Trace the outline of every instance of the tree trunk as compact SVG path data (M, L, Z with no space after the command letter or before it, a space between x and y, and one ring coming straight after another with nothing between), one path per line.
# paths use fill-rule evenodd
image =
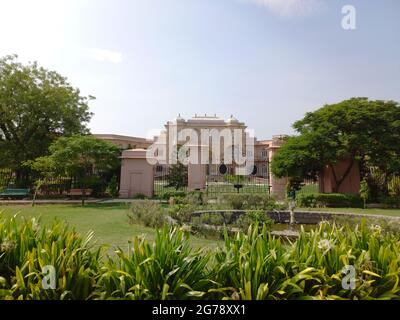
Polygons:
M330 164L329 167L331 168L332 174L334 178L335 182L335 184L332 188L332 192L334 193L338 193L340 187L351 171L352 167L353 169L354 162L354 158L351 158L350 164L349 165L346 169L342 177L339 179L337 176L333 165Z

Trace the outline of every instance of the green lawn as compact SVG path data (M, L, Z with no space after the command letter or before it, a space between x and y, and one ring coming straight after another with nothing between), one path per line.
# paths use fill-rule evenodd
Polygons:
M400 216L400 209L371 209L351 208L296 208L296 211L309 211L330 212L337 212L346 213L365 214L377 215L394 216Z
M138 235L143 235L150 240L154 239L154 229L144 227L140 225L131 225L128 223L127 214L129 207L123 204L91 204L84 207L77 205L38 205L32 208L30 205L22 206L11 205L9 206L0 206L0 216L10 216L18 214L19 219L24 218L40 217L43 224L48 224L57 219L65 221L83 235L91 230L94 231L96 240L100 244L108 244L112 246L117 246L126 249L129 240ZM310 209L300 208L296 208L297 211L305 210L335 212L345 212L365 214L372 214L394 216L400 216L400 209L371 209L335 208L314 208ZM218 245L219 241L192 237L193 246L197 248L202 247L214 247Z
M18 217L23 218L40 217L43 224L48 224L57 219L65 221L83 235L92 230L95 234L96 239L99 244L107 244L120 247L126 250L129 240L138 235L143 235L150 240L154 239L154 229L144 227L140 225L130 225L127 218L128 206L121 204L97 205L87 205L84 207L77 205L38 205L34 207L30 206L0 206L0 216L11 216L18 213ZM214 247L218 245L218 241L192 237L192 243L194 247Z

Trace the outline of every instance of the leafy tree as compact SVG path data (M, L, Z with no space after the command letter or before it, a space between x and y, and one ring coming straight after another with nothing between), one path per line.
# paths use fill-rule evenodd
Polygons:
M110 181L108 187L107 185L106 194L108 195L113 198L114 198L118 197L119 193L119 188L118 181L116 176L113 176Z
M85 189L85 180L94 173L99 173L112 171L119 166L120 162L119 158L120 152L118 147L109 142L94 138L93 136L86 136L77 135L70 137L62 137L55 141L50 147L48 156L40 157L33 161L26 162L26 165L33 169L42 173L47 173L51 172L55 175L59 174L74 177L81 183L81 188Z
M305 117L293 125L299 135L290 137L273 158L271 166L272 173L278 177L290 176L298 179L315 178L326 165L331 171L335 182L333 193L337 191L350 172L356 161L360 161L362 166L372 166L377 167L388 173L400 172L400 121L400 107L398 103L393 101L370 100L366 98L353 98L336 104L328 105L314 112L307 113ZM335 164L344 159L351 159L342 177L338 176L334 169Z
M293 178L289 178L287 183L286 186L286 193L288 198L295 199L296 195L297 192L301 190L304 185L304 181L303 179Z
M22 163L47 154L50 144L60 136L70 136L76 134L85 134L89 132L85 125L92 118L88 108L88 101L94 97L85 97L81 95L79 90L71 86L64 77L54 71L50 71L41 67L35 62L24 65L17 61L17 55L0 58L0 166L12 169L17 174L17 181L26 182L29 173Z
M169 170L169 182L168 187L174 187L176 190L181 189L188 186L188 170L187 166L186 166L180 162L178 162L178 163L171 166Z

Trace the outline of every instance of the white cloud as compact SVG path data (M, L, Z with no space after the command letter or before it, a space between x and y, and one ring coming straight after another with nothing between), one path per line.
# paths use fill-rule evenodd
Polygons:
M106 62L117 64L122 62L122 53L115 51L108 50L104 49L94 48L89 50L89 57L97 61Z
M239 0L242 2L254 3L258 5L264 6L276 14L287 17L298 16L308 16L313 14L319 11L323 8L324 4L321 0Z

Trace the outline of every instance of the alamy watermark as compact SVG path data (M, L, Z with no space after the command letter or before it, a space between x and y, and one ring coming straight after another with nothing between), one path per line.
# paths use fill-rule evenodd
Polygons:
M50 265L47 265L42 268L43 277L42 281L42 285L43 289L48 290L55 290L56 288L56 271L54 266Z
M193 129L195 128L178 128L178 126L173 124L168 124L166 132L155 139L155 142L147 149L146 154L147 162L153 165L158 164L174 164L181 163L185 165L194 164L201 164L203 165L214 164L218 165L222 163L227 165L234 164L236 167L236 175L249 175L253 171L254 165L254 151L255 139L253 130L236 128L211 129L205 128Z
M344 30L355 30L357 26L357 22L356 9L353 5L346 5L342 7L342 14L344 15L341 22L341 25Z
M345 290L354 290L356 287L356 271L354 266L352 265L347 265L342 269L342 273L345 275L342 280L342 288Z

